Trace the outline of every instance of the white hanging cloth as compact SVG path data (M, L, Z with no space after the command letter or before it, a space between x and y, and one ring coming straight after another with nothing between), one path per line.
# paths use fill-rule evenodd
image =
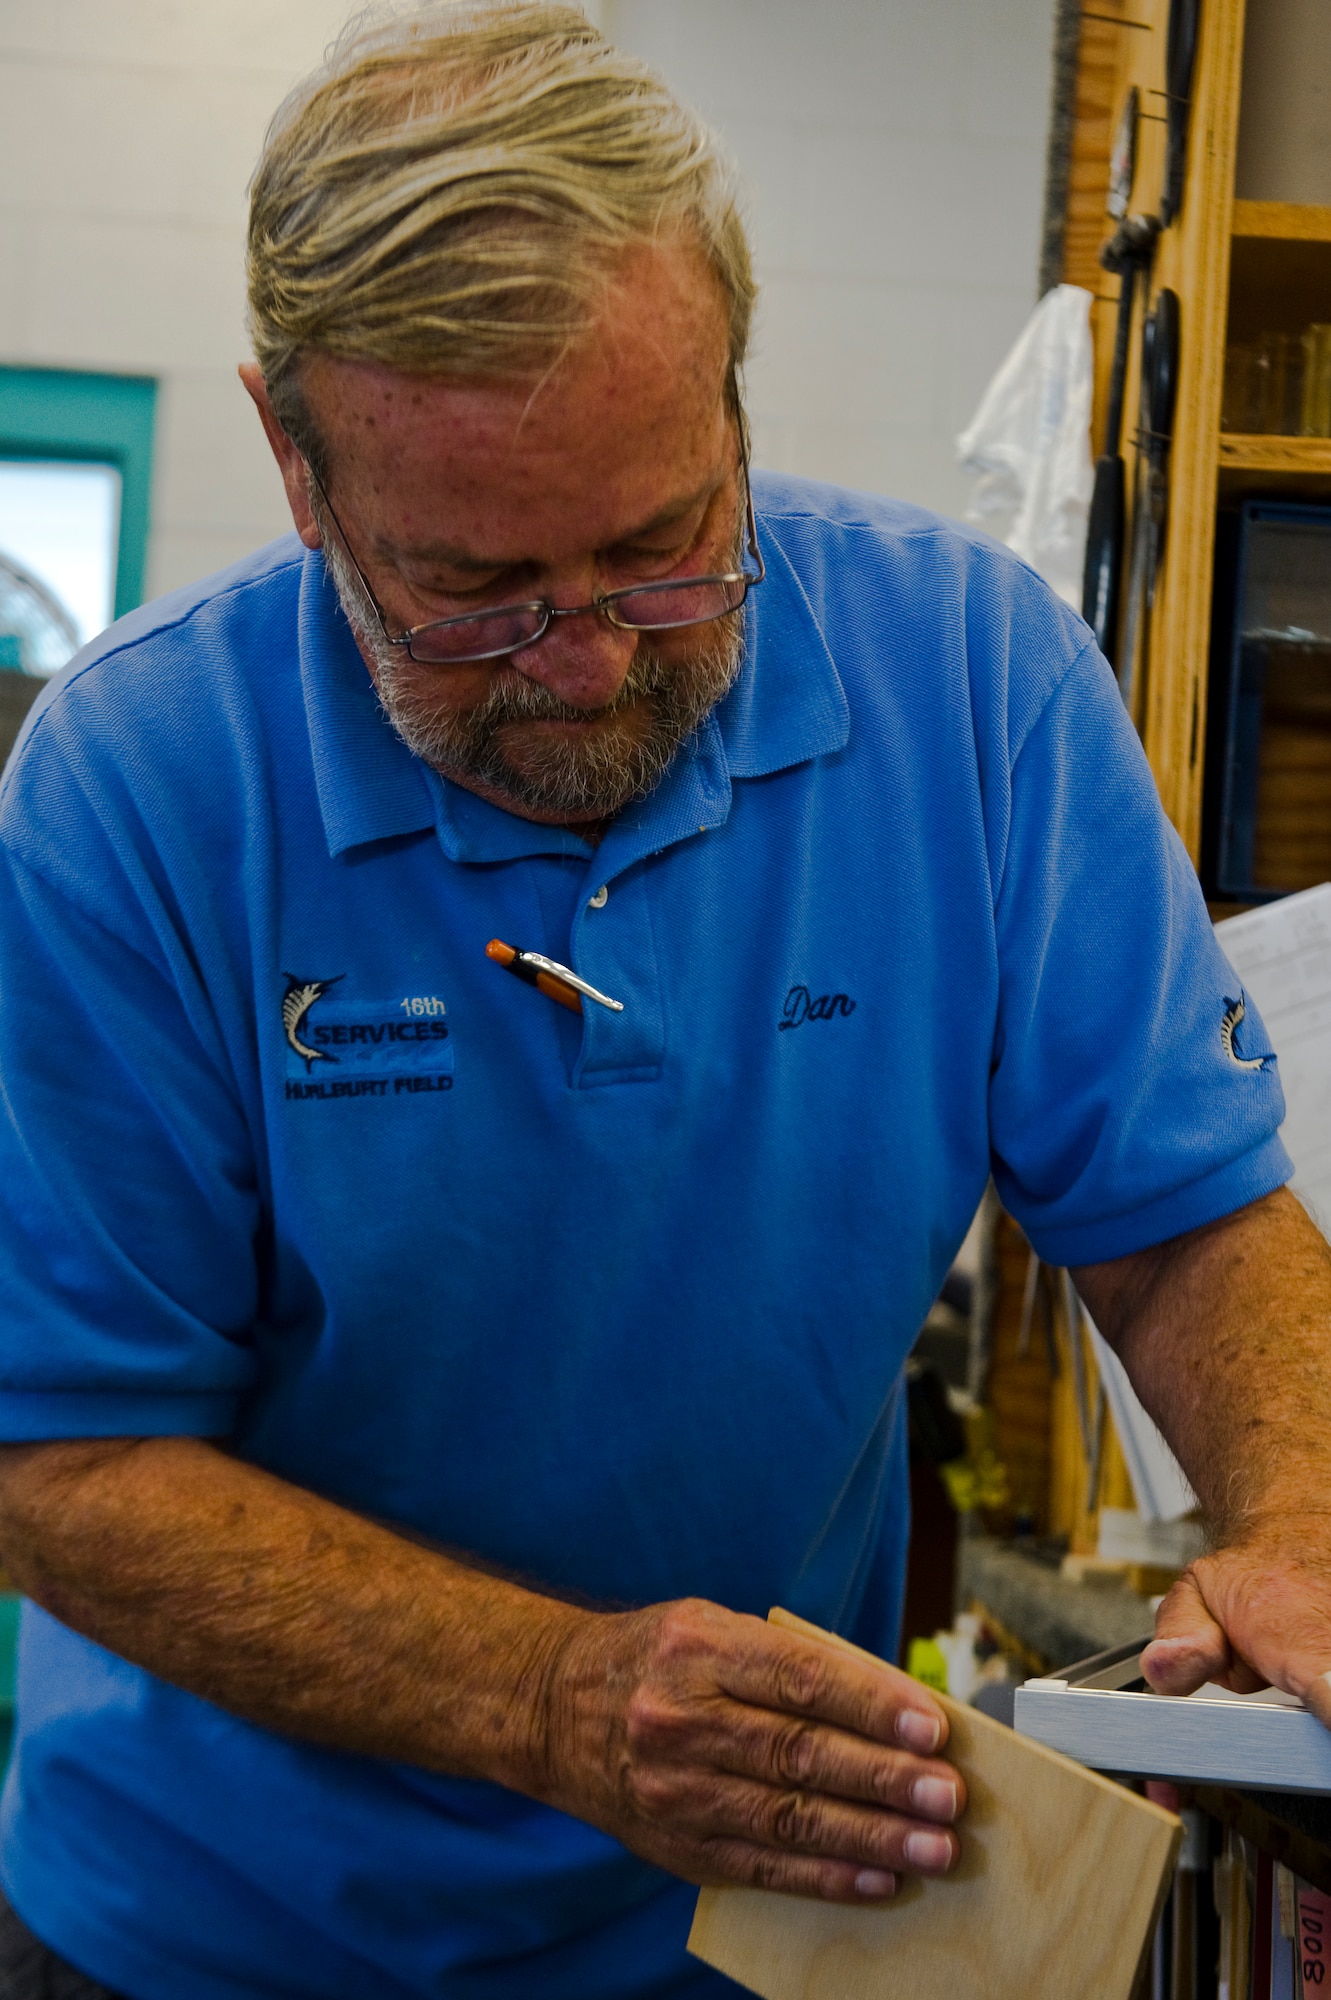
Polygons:
M1089 318L1092 294L1078 286L1060 285L1046 293L991 382L970 425L956 440L962 466L978 478L966 517L995 536L1038 571L1064 600L1080 611L1088 512L1094 476L1090 451L1093 357Z

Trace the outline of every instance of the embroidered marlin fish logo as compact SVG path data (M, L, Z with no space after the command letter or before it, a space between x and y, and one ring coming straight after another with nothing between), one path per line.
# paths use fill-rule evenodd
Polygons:
M1226 996L1226 1011L1221 1021L1220 1036L1224 1052L1236 1066L1252 1071L1262 1070L1269 1058L1265 1056L1246 1059L1238 1053L1235 1044L1235 1035L1246 1014L1246 1002L1241 992L1239 997L1232 1001Z
M317 1060L337 1061L327 1051L309 1046L300 1039L300 1032L313 1005L345 975L326 980L303 980L286 972L288 984L281 1006L281 1018L286 1041L293 1051L306 1062L307 1075Z

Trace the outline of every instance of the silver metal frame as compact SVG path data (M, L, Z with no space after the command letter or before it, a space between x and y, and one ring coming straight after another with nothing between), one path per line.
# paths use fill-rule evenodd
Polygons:
M1029 1680L1015 1692L1015 1726L1019 1732L1096 1769L1172 1779L1331 1795L1331 1735L1303 1705L1273 1690L1245 1697L1210 1686L1187 1698L1160 1697L1149 1690L1141 1672L1140 1655L1149 1640L1144 1638L1076 1663L1055 1676Z

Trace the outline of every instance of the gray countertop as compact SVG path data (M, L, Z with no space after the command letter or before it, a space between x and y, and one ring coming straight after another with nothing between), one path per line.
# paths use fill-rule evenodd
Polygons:
M958 1602L964 1607L976 1599L1023 1645L1046 1660L1051 1670L1152 1633L1153 1617L1147 1600L1123 1586L1088 1586L1065 1580L1056 1569L1013 1546L984 1536L972 1536L961 1541L958 1559Z

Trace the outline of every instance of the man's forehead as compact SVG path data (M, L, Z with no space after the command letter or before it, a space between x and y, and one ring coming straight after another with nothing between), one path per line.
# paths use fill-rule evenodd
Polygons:
M436 377L407 373L373 361L341 359L315 352L304 358L300 375L304 394L329 446L373 455L377 447L399 449L413 434L439 429L455 447L468 441L518 457L564 448L594 421L633 431L669 430L712 418L728 376L728 315L718 280L695 245L679 241L627 251L604 286L602 309L586 331L559 353L535 356L527 369L505 377Z
M312 419L324 443L332 490L356 510L387 551L470 560L481 566L614 540L688 512L714 485L727 456L727 323L714 283L704 266L704 284L682 285L680 271L645 271L643 284L618 286L601 321L554 363L523 377L465 379L412 376L377 364L312 355L305 361L302 382Z
M487 547L479 533L479 524L471 524L469 539L454 539L431 528L398 533L381 541L380 553L425 566L433 564L454 569L488 572L530 555L532 550L524 549L520 558L513 547ZM615 541L630 542L682 525L695 526L707 505L714 497L721 480L719 472L687 491L675 495L649 515L624 514L614 522L613 532L593 538L597 546Z

